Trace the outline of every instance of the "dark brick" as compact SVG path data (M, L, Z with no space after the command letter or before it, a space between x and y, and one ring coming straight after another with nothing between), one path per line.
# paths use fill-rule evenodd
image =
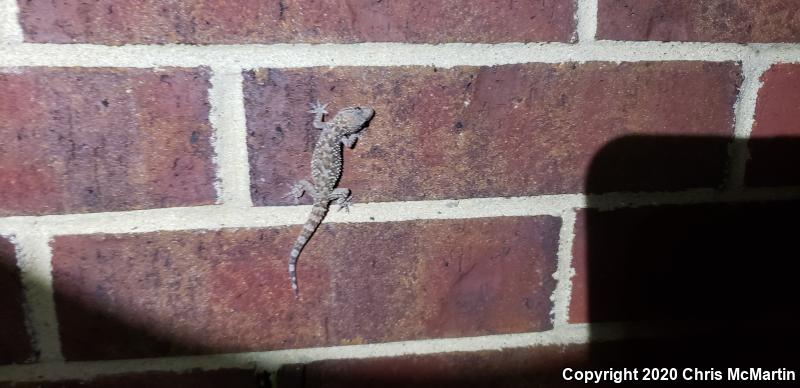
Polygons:
M3 188L0 192L0 215L24 215L93 212L207 204L215 202L214 177L207 98L208 72L202 69L169 69L159 70L137 69L31 68L0 73L0 176Z
M691 41L729 42L800 42L800 0L713 0L695 1L673 0L599 0L597 37L601 39L618 40Z
M217 352L260 350L549 330L559 225L559 219L552 217L506 217L464 220L350 224L323 224L302 255L298 272L302 299L294 300L289 286L286 264L288 250L301 227L226 230L213 232L165 232L131 235L57 236L53 243L54 289L63 353L68 360L81 360Z
M277 372L277 387L282 388L386 387L532 387L564 386L560 371L566 367L578 367L588 360L588 346L582 345L566 346L548 346L507 349L500 351L461 352L364 359L328 360L302 365L286 365Z
M183 372L153 372L133 373L103 376L88 380L70 380L33 382L0 384L0 387L27 388L127 388L149 387L156 388L164 387L175 388L215 388L220 387L243 388L258 388L267 386L269 382L268 374L245 369L221 369L212 371L194 370Z
M276 43L280 42L343 43L378 41L431 43L470 42L570 41L575 27L573 1L547 0L532 2L475 2L467 6L460 0L373 1L369 0L311 2L300 0L258 1L254 0L177 2L162 0L122 2L108 0L91 2L68 0L55 2L41 1L20 1L20 19L27 41L49 43L96 43L116 45L138 43L184 43L201 44L224 43Z
M634 321L660 325L672 322L716 322L731 330L741 330L729 338L755 332L741 329L753 324L781 332L780 328L797 324L800 305L795 296L799 291L795 277L800 268L797 259L793 225L800 216L800 200L779 202L654 206L606 211L586 210L579 213L573 250L573 265L575 269L570 310L570 323Z
M25 325L25 315L23 305L23 289L17 264L16 251L15 246L5 238L0 236L0 364L19 363L32 360L35 356L30 337Z
M318 131L312 128L307 105L317 99L329 103L331 113L346 105L373 105L377 114L354 150L345 152L345 171L341 185L353 189L357 202L530 195L579 192L585 190L586 172L596 152L613 139L629 134L709 135L731 137L733 108L740 79L739 66L733 63L671 62L604 63L594 62L582 64L531 64L443 69L430 67L273 69L245 72L245 91L253 199L257 205L292 204L285 196L289 184L309 176L311 152ZM665 164L694 162L678 179L660 180L651 172L634 176L622 174L605 179L593 192L629 190L664 190L721 185L724 175L721 167L726 158L724 146L716 154L706 149L663 155ZM613 162L619 165L632 164L630 160L622 158Z
M800 169L796 168L800 163L800 91L800 64L778 64L772 66L762 77L763 85L759 91L756 108L755 118L749 143L750 158L747 163L746 184L754 186L800 185Z

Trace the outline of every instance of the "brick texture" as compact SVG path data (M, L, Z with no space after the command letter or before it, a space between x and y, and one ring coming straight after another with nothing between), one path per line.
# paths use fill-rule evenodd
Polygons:
M222 1L212 0L181 2L154 0L131 2L66 0L57 2L41 1L20 1L20 19L27 41L49 43L95 43L117 45L124 44L181 43L202 44L303 42L312 43L348 43L374 41L434 43L467 42L570 41L574 30L574 2L557 0L500 2L473 2L466 6L462 0L414 0L410 1L330 0L315 2L300 0L259 1L251 0Z
M654 206L607 211L583 210L578 215L573 251L575 273L570 310L570 323L625 321L648 322L723 322L726 329L739 329L742 325L760 323L773 330L796 324L798 305L795 295L799 292L795 275L800 268L792 253L795 249L792 225L800 214L800 201L696 205L686 206ZM756 333L742 328L742 333Z
M35 357L30 338L25 325L25 319L23 307L23 290L17 263L15 246L4 237L0 237L0 364L19 363L31 360Z
M33 68L0 72L0 166L0 182L4 183L0 195L0 215L26 215L93 212L207 204L215 202L214 179L207 98L208 72L202 69L166 69L160 70L128 69Z
M598 21L597 38L613 40L694 41L724 42L800 42L800 0L711 0L695 1L673 0L598 0Z
M268 386L269 382L269 375L265 373L259 373L252 370L240 369L221 369L210 371L194 370L183 372L151 372L123 374L104 376L88 380L69 380L19 383L0 383L0 388L136 388L140 387L165 388L215 388L219 387L242 388L258 388Z
M395 387L527 387L533 386L540 387L565 386L561 376L561 369L565 367L578 367L586 363L589 354L587 346L577 345L573 346L551 346L507 349L500 351L463 352L429 355L419 355L353 360L326 360L303 365L286 365L277 372L277 388Z
M288 249L301 227L227 230L212 232L164 232L132 235L60 236L53 241L53 276L62 350L67 360L79 360L288 348L536 331L551 329L550 314L560 219L552 217L509 217L489 219L352 224L323 224L304 252L298 271L302 299L296 301L290 292L286 264Z
M800 93L800 64L778 64L771 67L761 78L763 85L760 89L757 101L755 118L749 143L750 158L747 163L746 183L751 186L800 185L800 170L794 167L800 165Z
M430 67L273 69L245 72L245 86L252 197L256 205L292 204L291 198L281 198L288 190L288 185L309 176L309 162L316 135L307 106L316 99L331 103L331 113L346 105L366 104L375 107L376 116L353 151L345 150L346 169L340 186L352 189L357 201L384 201L574 193L585 190L587 171L595 154L609 141L625 135L711 135L726 138L732 135L732 109L740 80L739 65L730 63L673 62L533 64L443 69ZM663 190L720 185L726 156L724 145L713 150L703 149L661 154L663 165L631 175L609 173L593 192L629 190ZM680 179L661 180L659 173L673 164L687 166ZM612 162L621 166L635 164L624 154Z

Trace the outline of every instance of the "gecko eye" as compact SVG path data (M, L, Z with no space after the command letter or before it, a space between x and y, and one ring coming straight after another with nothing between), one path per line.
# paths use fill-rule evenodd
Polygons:
M359 107L356 107L355 109L360 112L363 110Z

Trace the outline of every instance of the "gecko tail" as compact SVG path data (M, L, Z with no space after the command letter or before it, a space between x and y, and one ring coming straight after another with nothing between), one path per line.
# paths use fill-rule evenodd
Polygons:
M289 257L288 268L292 290L296 299L299 298L299 288L297 282L297 278L296 269L298 257L312 235L316 230L327 212L329 202L315 201L310 215L294 244Z

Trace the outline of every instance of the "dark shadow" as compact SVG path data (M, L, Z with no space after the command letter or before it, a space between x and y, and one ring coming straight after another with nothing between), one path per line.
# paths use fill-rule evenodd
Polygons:
M613 140L594 157L587 179L587 192L598 194L590 196L589 210L579 211L576 227L574 261L577 273L571 321L609 324L592 328L594 342L619 336L629 339L592 343L590 362L596 367L640 367L677 368L677 381L685 384L683 368L697 368L689 373L697 385L730 385L728 368L752 368L800 370L800 331L797 318L800 310L800 189L800 138L752 139L749 145L751 158L747 161L745 193L727 194L717 190L725 184L727 151L730 142L728 138L633 136ZM613 191L686 191L681 203L614 208ZM733 148L746 149L746 144L736 143ZM797 379L783 384L798 384ZM768 381L755 384L775 385ZM691 191L698 188L715 190Z
M270 386L267 374L245 369L220 369L208 371L196 369L179 372L171 372L157 371L101 376L87 381L75 380L65 380L42 382L0 383L0 387L5 388L146 388L152 387L201 388L217 388L221 387L244 388L266 388Z
M0 365L14 363L20 363L37 358L25 326L25 313L23 309L23 295L19 269L17 267L15 258L16 254L14 245L4 238L0 238Z

